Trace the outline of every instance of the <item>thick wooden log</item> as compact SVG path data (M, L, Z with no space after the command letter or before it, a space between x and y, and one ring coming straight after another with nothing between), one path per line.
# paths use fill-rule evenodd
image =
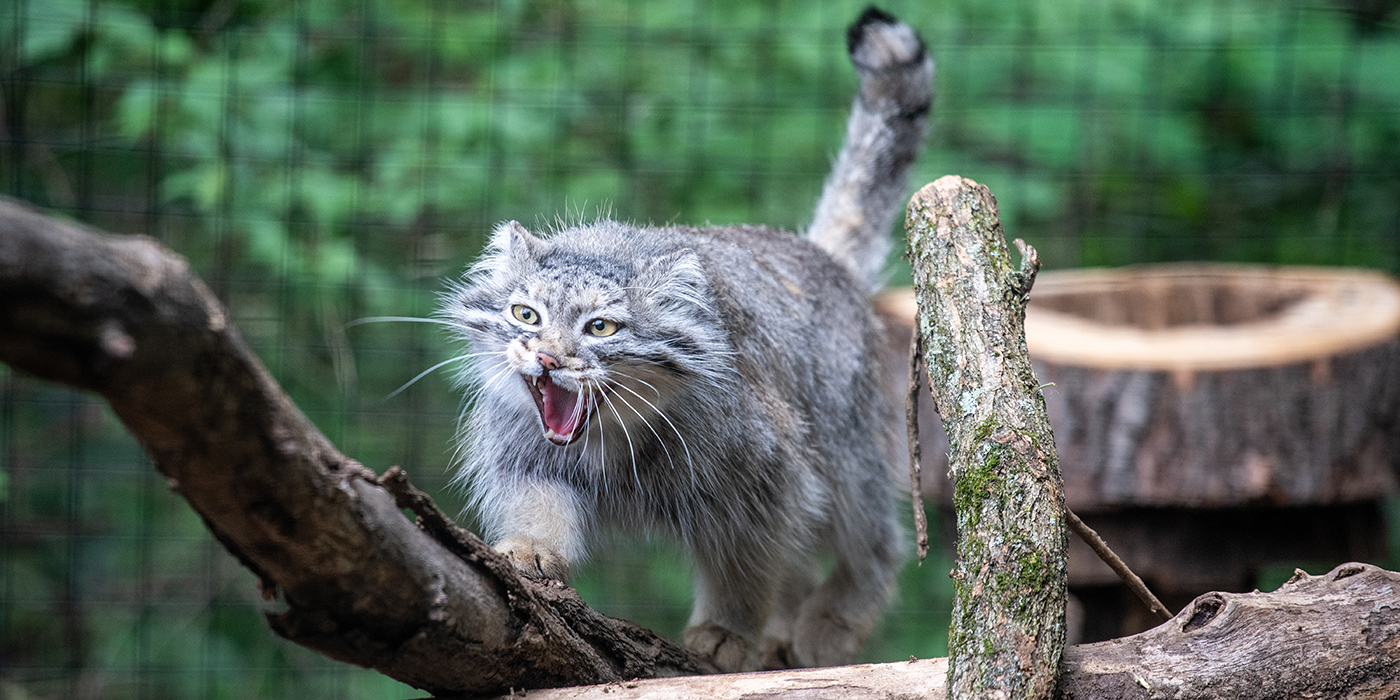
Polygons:
M1400 697L1400 574L1353 562L1316 577L1300 573L1273 593L1204 594L1166 623L1141 634L1115 641L1067 647L1056 697L1065 700L1270 700L1281 698L1332 700ZM598 686L529 692L530 700L665 700L694 697L724 700L746 698L815 697L840 699L915 698L942 700L946 695L944 658L846 667L614 683Z
M910 202L906 224L920 310L919 325L934 403L948 430L958 534L954 608L949 643L949 689L953 698L1048 698L1052 689L1064 641L1066 546L1063 491L1044 402L1027 353L1022 325L1026 300L1039 265L1034 250L1021 243L1022 267L1012 268L993 197L984 185L949 175L922 188Z
M776 700L782 698L797 700L835 699L942 700L946 697L947 659L938 658L879 664L867 664L839 667L743 673L711 676L640 680L592 686L533 691L524 696L528 700L673 700L695 698L710 700ZM522 693L517 692L497 699L521 698Z
M289 609L268 618L280 635L340 660L375 669L411 685L439 694L492 694L518 687L544 687L713 671L710 661L631 623L610 619L584 606L571 588L522 579L511 564L471 533L438 533L438 540L407 520L370 471L340 453L295 407L240 338L221 305L181 259L149 238L104 236L46 217L19 203L0 198L0 361L44 378L100 393L214 534L247 567L260 577L265 596L282 595Z

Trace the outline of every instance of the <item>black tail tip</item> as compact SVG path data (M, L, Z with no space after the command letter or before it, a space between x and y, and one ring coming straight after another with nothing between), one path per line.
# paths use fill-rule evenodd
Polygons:
M899 20L893 15L871 5L866 7L859 17L847 30L847 47L849 53L853 53L863 40L865 27L873 23L890 24L898 24Z

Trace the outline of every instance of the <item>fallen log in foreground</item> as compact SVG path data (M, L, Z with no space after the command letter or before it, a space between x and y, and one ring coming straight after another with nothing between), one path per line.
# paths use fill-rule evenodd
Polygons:
M1208 593L1198 598L1169 621L1145 633L1106 642L1066 647L1056 697L1066 700L1258 700L1284 698L1327 700L1400 697L1400 575L1371 565L1349 563L1317 577L1300 573L1273 593ZM946 697L946 658L831 668L652 680L529 692L530 700L670 700L680 697L703 697L716 700L762 697L883 698L923 698L941 700Z

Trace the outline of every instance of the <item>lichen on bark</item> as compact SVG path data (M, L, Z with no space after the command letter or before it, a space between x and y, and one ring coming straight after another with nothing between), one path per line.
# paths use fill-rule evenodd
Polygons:
M952 698L1047 698L1053 690L1064 639L1066 539L1062 485L1042 395L1029 361L1023 330L1025 303L1038 266L1034 249L1023 245L1021 268L1013 267L1002 233L995 200L984 186L950 175L924 187L910 202L906 224L931 392L949 436L958 537L953 618L950 633L949 691Z

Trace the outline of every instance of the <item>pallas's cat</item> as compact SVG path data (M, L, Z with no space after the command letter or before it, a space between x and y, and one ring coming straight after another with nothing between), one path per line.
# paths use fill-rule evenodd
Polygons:
M867 304L889 251L889 228L903 198L906 170L922 144L931 100L933 65L916 33L892 17L871 8L848 31L848 46L861 82L844 143L805 237L762 226L652 228L605 220L537 235L513 221L496 229L487 251L446 298L443 313L467 343L474 358L465 378L477 395L463 429L462 474L489 538L526 574L565 580L584 558L593 532L610 527L668 533L682 542L694 560L694 609L683 640L728 670L850 663L890 595L900 547L894 476L903 460L897 412L881 377L882 330ZM823 581L814 556L828 551L835 567Z

